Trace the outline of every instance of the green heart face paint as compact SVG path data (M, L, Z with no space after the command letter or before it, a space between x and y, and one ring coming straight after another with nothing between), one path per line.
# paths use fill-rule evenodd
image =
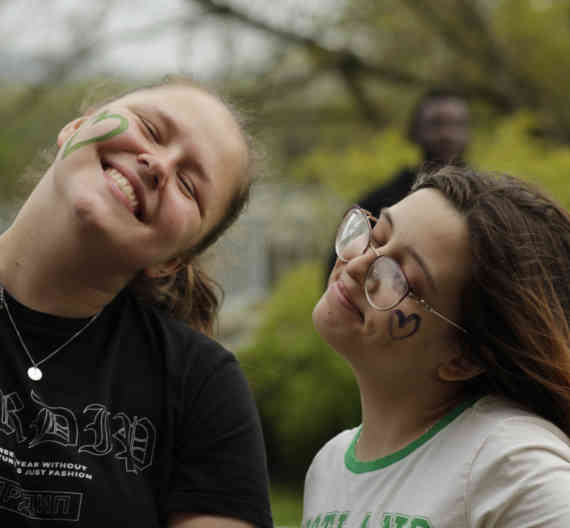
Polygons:
M129 126L128 120L120 114L111 114L106 110L95 117L90 126L94 125L106 119L114 119L118 120L118 125L110 131L98 136L74 143L74 139L81 129L76 132L75 133L66 144L63 152L62 159L64 159L71 153L86 145L100 141L104 141L124 132Z

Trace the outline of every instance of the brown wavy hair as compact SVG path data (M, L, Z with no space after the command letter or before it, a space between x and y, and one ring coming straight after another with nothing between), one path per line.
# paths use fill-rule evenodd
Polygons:
M508 175L484 173L461 167L446 167L434 173L421 175L412 189L433 188L441 192L467 220L472 260L471 278L462 293L461 324L469 330L469 335L463 337L465 348L471 360L484 368L484 373L471 381L476 391L502 395L520 403L553 422L570 435L570 214L534 186Z
M171 275L166 277L150 278L141 272L131 282L127 287L140 299L157 307L172 316L207 334L212 334L223 295L223 290L219 284L205 273L199 262L199 256L219 238L237 219L249 201L251 188L253 184L258 178L262 156L258 144L250 131L252 124L249 115L238 109L227 97L189 77L181 76L167 76L157 83L147 84L128 90L117 90L109 83L100 83L93 87L80 106L80 114L90 113L105 105L136 91L158 89L165 86L182 85L204 92L218 100L229 110L238 126L248 151L246 171L244 183L230 201L223 217L202 239L196 246L190 248L181 255L183 266ZM40 153L40 157L28 170L23 180L36 180L54 160L58 149L53 147Z

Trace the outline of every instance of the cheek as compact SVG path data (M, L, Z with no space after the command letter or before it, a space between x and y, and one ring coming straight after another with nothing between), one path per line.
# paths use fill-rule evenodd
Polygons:
M389 336L390 324L390 312L379 312L373 314L373 316L366 315L364 325L364 336L373 340L381 336L383 339Z
M120 114L107 111L103 111L83 124L62 146L60 150L59 157L64 159L76 152L90 145L108 142L115 138L123 136L132 125L126 117Z
M323 297L321 297L313 309L312 314L312 320L314 325L317 330L319 330L319 327L321 319L321 311L323 308L322 303L323 305Z
M331 305L328 298L329 290L327 289L322 295L317 303L313 309L312 314L312 319L315 327L319 330L319 327L337 319L335 316L335 311Z
M418 332L421 326L422 319L420 315L416 313L406 314L397 308L390 313L389 328L389 332L392 339L397 340L401 340L409 338Z
M197 242L201 235L201 224L199 212L194 204L186 203L182 203L178 202L172 203L161 211L160 223L163 229L161 229L165 244L169 244L176 250L185 250Z
M315 306L312 312L312 317L313 325L316 331L325 341L332 345L334 343L334 339L332 339L333 343L331 343L331 328L338 327L338 321L335 321L334 315L325 299L326 294L324 294Z
M314 327L318 334L326 341L333 344L339 336L353 335L355 323L338 305L334 299L331 299L331 293L328 289L321 297L315 306L312 312L312 319Z

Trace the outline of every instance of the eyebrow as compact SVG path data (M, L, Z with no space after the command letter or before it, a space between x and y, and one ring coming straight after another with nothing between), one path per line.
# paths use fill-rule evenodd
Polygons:
M173 118L159 107L154 105L149 108L157 114L159 118L166 126L170 131L175 131L176 133L180 133L180 130L177 124Z
M408 245L405 245L404 248L412 257L418 264L422 269L433 291L437 293L437 288L434 280L424 259L415 249ZM380 210L380 215L386 218L392 229L394 228L394 221L392 216L388 209L384 208Z

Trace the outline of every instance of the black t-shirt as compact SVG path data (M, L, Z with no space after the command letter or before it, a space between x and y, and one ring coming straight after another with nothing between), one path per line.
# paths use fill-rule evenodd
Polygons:
M169 513L180 512L216 514L241 519L263 527L272 527L264 446L258 415L248 385L234 356L212 340L134 299L128 292L122 292L84 333L41 366L44 376L39 382L29 380L26 373L30 363L11 326L5 310L0 310L0 526L13 527L155 527L166 526ZM62 318L30 310L8 296L9 308L35 361L41 360L88 321Z

